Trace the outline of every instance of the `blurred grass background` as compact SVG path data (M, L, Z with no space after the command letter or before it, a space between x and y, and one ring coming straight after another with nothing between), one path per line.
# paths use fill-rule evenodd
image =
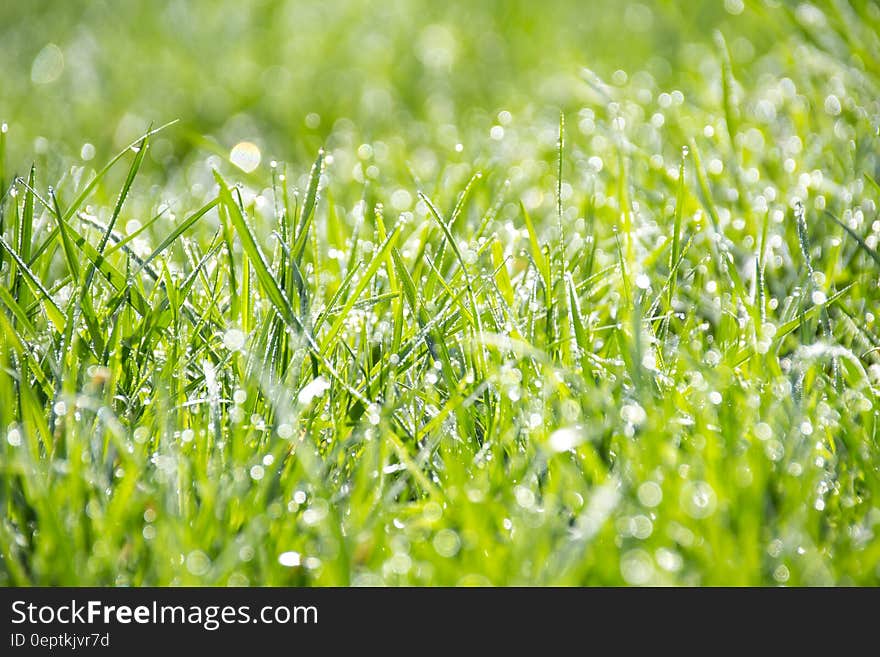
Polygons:
M337 120L353 120L366 142L390 136L406 139L410 147L432 142L443 125L456 126L503 109L572 107L585 94L578 70L586 66L608 80L615 70L650 72L661 86L686 84L700 70L701 44L710 48L713 29L731 29L741 36L730 43L736 63L745 63L759 56L773 39L772 28L754 15L730 15L722 2L683 3L549 0L538 3L526 1L444 2L401 0L379 3L258 0L246 2L195 0L109 2L36 0L32 2L5 2L0 9L0 64L3 74L0 114L10 125L10 157L19 162L41 136L37 150L67 146L75 156L85 140L103 152L126 145L150 122L157 125L176 118L193 140L157 140L151 155L169 165L185 156L196 135L209 134L221 140L248 138L273 147L279 159L311 153L326 140Z

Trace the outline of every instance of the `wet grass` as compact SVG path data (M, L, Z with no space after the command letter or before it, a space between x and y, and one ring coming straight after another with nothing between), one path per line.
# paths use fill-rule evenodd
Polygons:
M593 62L577 56L575 10L562 2L535 24L529 48L548 47L555 25L561 38L557 58L538 55L520 68L472 59L474 34L518 34L530 16L522 6L451 9L422 20L412 6L389 19L418 30L412 42L388 46L401 57L415 49L421 73L382 69L366 37L385 38L368 19L362 40L302 55L319 70L340 70L360 54L377 87L359 106L332 75L309 106L298 84L271 70L297 121L277 118L273 92L224 99L226 114L154 94L164 84L185 84L195 60L168 41L179 78L144 80L141 93L126 86L123 55L105 79L140 109L115 102L103 109L80 96L51 125L36 107L86 67L81 34L65 47L43 45L8 70L14 101L0 101L7 122L0 138L0 585L340 584L876 584L880 582L879 259L880 13L872 2L771 6L730 1L726 15L681 16L668 4L630 5L620 21L646 41L623 54L606 7L598 17L607 50ZM676 52L648 59L651 42L677 28ZM254 66L272 63L265 41L241 46ZM167 21L129 9L147 39ZM95 27L91 40L105 46L120 38ZM25 12L11 21L27 34L34 18ZM365 11L343 2L337 20ZM281 4L247 5L271 15ZM392 113L372 112L390 98Z

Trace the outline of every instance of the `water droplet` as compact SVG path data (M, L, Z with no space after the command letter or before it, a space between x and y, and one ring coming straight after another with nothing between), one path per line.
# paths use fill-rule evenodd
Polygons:
M524 486L517 486L514 491L514 494L518 505L525 509L532 509L535 505L536 498L534 492Z
M556 452L565 452L579 445L583 441L582 433L573 428L561 428L551 434L548 443L551 449Z
M621 575L628 584L635 585L643 585L649 583L654 574L654 567L652 558L646 551L639 549L628 551L621 559L620 566Z
M235 352L241 350L245 343L246 336L242 331L236 328L226 330L223 339L224 346L229 350Z
M460 538L454 530L448 529L442 529L435 536L432 543L435 550L440 556L448 558L454 557L459 551L461 544Z
M231 149L229 159L236 166L247 173L253 172L258 167L261 160L261 153L256 144L248 141L242 141L237 144Z
M637 495L640 502L643 506L650 508L656 507L662 500L663 495L661 487L656 483L652 481L646 481L640 485L637 491Z
M281 565L287 567L299 567L301 564L301 556L298 552L292 551L287 551L279 554L278 560Z
M755 425L754 430L755 436L760 440L764 441L769 440L772 436L772 429L769 424L764 422L760 422Z
M637 426L643 423L647 419L647 415L643 407L636 402L632 402L623 406L620 411L620 416L624 421Z
M692 482L687 482L682 488L680 503L683 509L687 514L693 518L698 519L706 518L713 514L717 505L717 497L713 488L706 481L696 481Z
M185 563L188 571L195 576L202 576L208 573L211 566L211 562L208 556L201 550L194 550L187 555Z
M17 447L21 445L22 441L21 434L19 430L14 428L7 432L7 441L10 446Z
M824 108L826 113L832 116L836 116L840 115L842 108L841 102L837 96L833 94L827 96L824 102Z
M773 577L777 582L782 583L787 582L790 576L790 572L788 568L784 565L780 565L775 569L773 573Z
M31 80L36 84L46 84L56 81L61 75L64 68L64 57L62 52L58 46L50 42L38 53L33 62L31 70Z
M325 391L330 388L330 382L322 375L314 379L301 389L298 395L299 403L306 404L310 404L314 398L322 396Z
M653 522L645 514L640 514L631 518L631 533L633 537L642 540L649 538L653 532Z

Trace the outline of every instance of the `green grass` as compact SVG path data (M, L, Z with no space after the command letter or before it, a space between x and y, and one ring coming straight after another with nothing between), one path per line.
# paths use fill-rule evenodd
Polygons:
M880 254L880 11L872 1L696 3L688 15L675 3L550 2L538 16L532 3L389 3L381 9L354 3L126 3L115 20L83 3L4 7L1 17L0 194L0 585L697 584L880 585Z

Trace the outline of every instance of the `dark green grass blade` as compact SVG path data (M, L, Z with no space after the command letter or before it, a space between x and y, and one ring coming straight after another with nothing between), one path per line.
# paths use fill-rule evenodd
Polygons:
M204 205L198 210L187 217L183 221L176 225L174 230L145 258L141 267L145 267L169 247L184 233L190 228L197 223L199 219L216 206L220 201L219 197L210 201Z
M267 297L283 320L292 327L300 331L305 330L301 321L294 313L290 303L280 286L274 273L270 270L265 256L259 246L253 232L247 224L238 205L233 198L228 185L216 170L214 176L220 188L219 200L223 203L232 224L241 241L244 250L253 265L258 281L266 293Z
M63 214L60 208L57 196L52 189L50 195L59 233L61 238L62 245L69 272L75 282L79 282L80 269L73 243Z
M292 258L297 265L301 264L303 254L308 238L309 231L314 215L317 203L320 179L323 172L324 152L321 148L311 170L306 197L303 205L296 236L291 248Z
M31 270L20 256L6 241L1 235L0 238L0 245L14 260L24 278L35 294L37 293L46 310L48 318L59 331L63 330L65 323L64 315L52 297L51 293L46 289L40 280Z
M79 296L82 301L89 301L89 292L95 273L99 268L104 258L104 253L112 231L117 221L123 205L129 193L146 154L150 131L141 139L136 153L116 202L106 229L97 248L97 261L91 263L87 271Z

